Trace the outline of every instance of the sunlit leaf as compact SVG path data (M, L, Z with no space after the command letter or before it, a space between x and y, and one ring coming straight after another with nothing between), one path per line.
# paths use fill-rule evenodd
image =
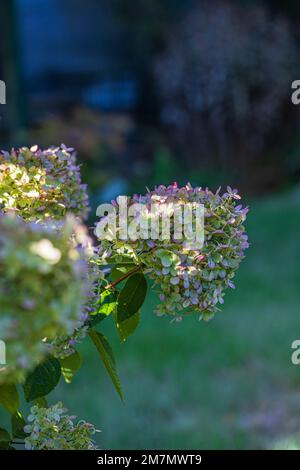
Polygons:
M108 290L101 293L100 298L98 302L96 314L100 314L108 316L109 315L113 312L116 307L117 297L116 293L109 290Z
M76 350L73 354L67 357L60 359L61 369L62 374L66 382L66 383L70 384L72 381L76 372L78 371L81 365L82 361L80 355Z

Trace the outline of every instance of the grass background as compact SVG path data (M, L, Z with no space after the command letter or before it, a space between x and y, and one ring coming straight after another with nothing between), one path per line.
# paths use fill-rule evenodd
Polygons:
M103 432L97 436L101 448L112 449L173 449L232 449L300 447L300 368L291 363L291 342L300 338L300 215L300 195L294 194L274 197L261 201L252 202L247 224L251 246L236 278L236 290L227 292L223 310L209 323L198 322L196 318L188 318L180 323L170 323L169 318L158 318L152 312L156 299L151 293L142 313L142 321L136 333L124 344L120 344L109 319L102 324L114 348L126 401L121 403L93 347L88 341L79 347L85 363L70 387L62 383L49 398L49 404L62 399L72 414L95 423Z

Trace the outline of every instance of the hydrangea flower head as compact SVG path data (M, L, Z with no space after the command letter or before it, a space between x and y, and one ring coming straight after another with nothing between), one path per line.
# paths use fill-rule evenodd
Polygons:
M48 408L33 406L27 419L28 424L24 428L24 432L29 435L25 439L25 448L29 450L98 450L93 438L94 434L99 431L93 425L84 421L80 421L75 424L74 421L75 417L66 414L68 410L64 408L62 403L60 402Z
M170 239L148 239L140 237L126 240L120 239L118 230L115 236L101 241L100 255L103 262L110 263L112 259L119 259L129 258L132 263L139 265L152 281L161 301L156 310L157 314L170 314L179 319L184 315L194 313L200 314L200 318L208 320L219 310L219 305L224 303L224 292L228 287L234 288L233 278L248 246L248 239L243 225L248 209L242 207L237 190L232 190L229 186L222 196L219 189L215 194L207 188L193 187L189 184L184 187L180 187L175 183L167 187L161 185L143 195L135 195L129 199L128 206L138 203L142 205L141 213L145 222L152 220L151 207L154 202L160 213L160 206L168 207L170 219ZM189 203L193 205L202 205L204 212L204 242L200 248L193 246L189 247L188 238L179 239L175 227L177 214L176 207L183 207ZM120 213L118 199L113 204L118 215ZM128 226L132 223L133 217L128 217Z
M40 224L26 223L20 218L4 214L0 219L0 324L1 338L6 344L6 359L7 365L0 370L0 383L22 381L26 374L30 370L43 358L47 351L44 341L53 339L59 335L71 334L81 321L81 317L88 293L88 271L87 262L82 252L71 239L72 233L76 232L74 219L66 219L59 232Z
M32 221L50 219L61 219L68 211L83 219L88 215L88 200L86 186L81 183L81 177L74 150L63 145L59 147L52 147L43 151L36 146L30 148L24 147L17 150L13 149L9 152L4 151L0 153L0 209L4 212L14 211L26 221Z

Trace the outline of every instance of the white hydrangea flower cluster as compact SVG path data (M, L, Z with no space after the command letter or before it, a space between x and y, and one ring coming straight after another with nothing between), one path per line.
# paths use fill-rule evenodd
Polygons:
M48 408L33 406L27 419L28 424L24 428L24 432L29 435L25 439L25 448L29 450L98 450L93 437L99 431L91 424L84 421L80 421L75 424L74 422L75 416L70 416L66 414L68 410L64 408L62 403L60 402Z
M88 204L87 187L81 181L80 168L76 162L76 155L74 149L68 148L63 144L58 147L53 147L43 150L36 145L30 148L24 147L7 151L0 152L0 208L4 213L13 211L26 221L32 221L52 219L62 219L69 211L83 220L88 214Z

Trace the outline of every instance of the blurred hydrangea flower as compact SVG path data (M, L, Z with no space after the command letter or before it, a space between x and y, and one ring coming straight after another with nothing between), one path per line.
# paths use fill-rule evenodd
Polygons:
M1 338L6 344L7 365L0 370L0 384L6 382L22 381L27 371L33 368L43 357L47 350L44 340L50 341L58 336L72 334L81 320L89 289L88 266L85 256L82 250L74 240L77 224L72 218L68 218L61 226L59 232L43 225L26 223L20 218L4 214L0 219L0 326Z
M28 424L24 428L24 432L29 435L25 440L25 448L29 450L98 450L93 438L94 434L99 431L91 424L84 421L80 421L75 424L74 421L75 417L67 415L67 411L60 402L48 408L33 406L27 419Z
M129 206L138 202L150 210L151 204L169 204L174 207L188 203L196 203L204 205L205 215L204 229L205 233L204 246L200 249L186 249L185 238L178 240L174 231L174 215L171 219L171 233L170 240L157 240L141 239L124 241L119 238L101 241L99 253L102 264L109 264L112 259L127 257L132 263L141 265L144 271L153 282L158 292L161 302L155 311L159 314L165 314L176 315L179 320L182 314L199 313L201 318L208 320L219 310L218 304L223 304L224 290L229 287L235 288L232 280L239 265L244 256L244 250L249 246L243 223L249 210L236 203L241 199L237 192L228 187L226 193L221 196L219 190L215 193L200 187L193 187L189 184L180 188L175 183L169 187L159 186L144 195L134 195L129 201ZM113 201L115 207L118 214L118 201Z
M40 150L37 145L30 148L23 147L17 150L13 149L10 153L4 151L0 153L0 208L4 212L14 211L26 221L44 220L49 218L56 219L62 218L68 211L83 219L88 215L88 199L86 186L81 183L80 169L76 164L76 158L74 150L63 145L59 147L51 147L45 150Z
M87 283L85 303L82 307L81 312L75 325L71 333L59 335L47 342L48 351L54 356L58 358L64 358L72 355L75 351L75 346L83 340L86 336L90 327L89 323L91 319L90 314L95 311L99 298L99 293L103 278L102 268L98 266L92 239L89 237L87 229L83 224L75 224L71 240L74 246L81 253L81 262L86 269ZM60 230L62 222L60 221L55 226L55 230Z

